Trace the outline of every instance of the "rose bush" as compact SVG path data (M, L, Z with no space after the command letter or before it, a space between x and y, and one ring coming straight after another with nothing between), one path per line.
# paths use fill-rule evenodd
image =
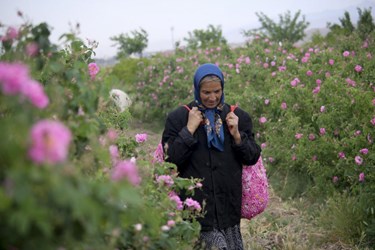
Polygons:
M126 62L131 68L124 66L121 62L112 69L102 69L91 60L96 44L92 42L86 44L74 34L65 34L60 37L66 46L60 48L49 41L49 26L44 23L37 25L26 23L20 27L6 27L1 37L0 76L1 91L0 98L0 158L2 165L0 172L0 224L1 248L46 248L115 248L156 249L189 248L199 232L199 226L195 219L205 209L191 200L181 201L176 194L182 189L193 190L200 187L198 180L186 180L176 177L174 165L160 163L157 152L153 161L138 148L140 143L147 143L145 135L132 138L124 137L122 133L131 117L141 118L144 122L163 123L168 112L179 105L185 104L193 99L192 75L199 64L207 62L217 63L224 72L226 103L238 105L251 113L257 140L262 146L264 160L271 183L285 197L297 197L303 195L318 203L321 208L316 210L314 216L321 216L322 224L334 231L340 241L372 244L375 237L374 193L375 187L374 129L375 125L374 101L374 32L364 41L354 34L338 40L332 45L323 38L288 50L264 37L255 37L244 46L236 48L209 48L191 53L179 47L174 53L156 55L151 58ZM134 104L126 112L119 112L109 99L108 94L113 87L126 90Z
M184 201L176 202L176 197L171 198L171 193L185 189L192 193L199 180L183 180L176 177L174 167L165 163L152 163L152 158L138 149L138 142L146 143L147 135L143 134L138 139L125 137L123 131L132 115L127 111L120 113L109 99L109 91L117 79L110 76L92 60L96 44L92 42L86 44L73 33L61 35L62 47L52 44L49 39L50 27L45 23L35 25L26 22L19 27L5 27L0 39L0 149L0 229L0 249L79 249L83 248L98 249L166 249L189 248L197 238L199 225L194 218L201 215L203 209L193 209ZM161 175L169 176L174 182L167 186L161 185L156 177Z
M369 241L375 233L374 203L375 179L374 137L375 119L374 111L375 73L374 48L375 34L371 33L364 43L355 33L333 44L327 44L322 37L319 44L309 43L287 50L280 43L276 43L262 37L255 37L244 46L231 49L209 48L191 53L179 47L173 54L157 54L148 61L147 67L139 66L133 75L138 75L138 80L134 82L132 94L138 103L142 103L147 109L132 109L133 115L150 122L164 121L168 112L177 107L193 100L193 89L192 78L196 67L200 64L208 62L216 63L223 71L226 81L224 89L226 102L230 104L238 103L241 107L251 113L258 142L263 145L263 156L268 168L268 173L277 190L282 190L282 197L297 197L303 194L312 200L321 202L332 197L344 195L358 200L360 208L353 227L360 228L352 234L347 230L349 237L343 237L343 240L356 239L359 243L362 233L366 234Z

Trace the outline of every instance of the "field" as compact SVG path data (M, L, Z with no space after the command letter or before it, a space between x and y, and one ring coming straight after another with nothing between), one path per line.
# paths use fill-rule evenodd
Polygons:
M338 250L361 249L342 242L334 238L330 238L327 234L326 230L320 226L308 208L311 204L302 198L297 200L283 199L273 191L272 184L269 189L270 196L268 206L264 213L257 216L250 221L246 219L242 219L241 224L241 231L245 249L259 250L266 249L300 250L317 249ZM142 148L146 155L151 159L156 148L160 140L162 132L160 125L145 124L135 120L129 123L129 127L124 132L124 137L134 137L138 133L145 133L149 136L146 144L142 144Z
M51 43L49 26L44 22L36 25L26 22L19 27L4 27L0 49L0 249L138 249L142 250L175 249L191 249L199 234L200 228L197 218L203 215L205 205L188 198L182 200L177 194L182 190L191 195L202 186L199 179L183 179L178 176L175 165L161 161L158 145L166 116L173 109L193 100L192 77L197 66L207 62L215 63L222 69L225 79L224 90L226 104L237 104L251 115L255 139L260 144L270 186L270 202L266 211L250 221L243 220L241 226L246 249L375 249L375 133L375 59L375 26L369 11L364 11L357 28L337 25L324 37L316 33L309 42L296 46L256 34L241 47L231 48L219 37L207 38L202 49L197 42L189 47L176 47L174 52L156 54L149 58L123 58L114 66L102 67L93 60L96 44L83 41L74 32L61 35L62 46ZM114 89L125 91L129 96L122 100Z

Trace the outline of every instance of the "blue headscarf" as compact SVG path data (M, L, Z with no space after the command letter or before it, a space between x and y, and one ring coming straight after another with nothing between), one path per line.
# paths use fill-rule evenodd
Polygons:
M218 66L214 64L208 63L200 66L196 71L194 77L194 97L199 109L203 113L205 120L205 128L207 136L207 142L209 149L212 146L221 151L224 151L224 132L222 124L222 121L220 117L220 113L224 104L224 92L222 92L220 103L217 107L213 108L206 108L202 103L200 96L200 83L203 78L207 76L212 75L217 76L221 81L221 86L224 91L224 77L222 72Z

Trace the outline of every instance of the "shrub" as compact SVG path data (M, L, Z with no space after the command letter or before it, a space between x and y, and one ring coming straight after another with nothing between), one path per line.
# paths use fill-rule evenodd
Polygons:
M60 48L49 41L49 28L47 24L34 25L27 23L20 27L16 36L1 36L2 45L0 52L0 135L2 139L0 145L2 166L0 170L0 245L0 249L53 249L60 248L79 249L83 248L98 249L118 248L127 249L157 249L188 248L197 239L200 227L195 218L201 216L202 210L183 209L184 201L180 201L183 207L177 207L176 200L171 199L170 192L193 187L199 180L181 180L174 175L173 166L165 164L153 164L135 141L125 137L121 129L126 129L131 114L127 111L119 114L108 101L109 86L117 79L106 75L91 58L95 44L87 45L73 34L63 34L64 47ZM162 173L170 176L174 184L166 187L155 178ZM28 48L31 42L33 49ZM138 158L129 159L132 155Z
M218 64L224 73L226 83L224 89L226 103L237 103L251 114L256 138L259 143L264 143L263 153L270 177L280 188L283 197L297 197L303 195L314 201L321 202L335 194L346 192L350 198L357 199L360 194L373 192L374 173L374 156L373 130L375 122L373 113L374 107L374 46L374 33L371 33L364 42L355 34L344 36L337 35L332 43L332 37L318 38L319 44L308 43L303 46L289 49L266 38L256 37L243 47L227 50L215 47L193 52L177 50L175 54L158 54L150 60L147 68L139 69L136 100L145 106L146 110L134 107L133 114L147 121L163 122L168 112L180 105L190 102L193 98L192 78L198 64L209 62ZM373 232L373 214L360 232ZM368 203L357 213L364 213L367 217L373 206ZM362 241L356 233L357 241Z

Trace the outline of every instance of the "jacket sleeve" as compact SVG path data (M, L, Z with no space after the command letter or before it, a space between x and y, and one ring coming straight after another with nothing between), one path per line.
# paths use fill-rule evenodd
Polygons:
M193 151L194 147L198 142L196 138L189 132L186 125L187 121L183 116L187 111L183 111L178 109L177 110L168 115L163 133L162 140L163 147L165 156L165 161L173 163L177 165L179 172L183 166L187 163Z
M252 129L253 126L251 118L248 113L242 110L235 111L239 118L239 129L241 136L241 143L237 145L233 142L232 146L234 150L237 155L241 160L242 164L247 165L255 165L259 158L261 153L261 149L259 145L255 142L254 135Z

